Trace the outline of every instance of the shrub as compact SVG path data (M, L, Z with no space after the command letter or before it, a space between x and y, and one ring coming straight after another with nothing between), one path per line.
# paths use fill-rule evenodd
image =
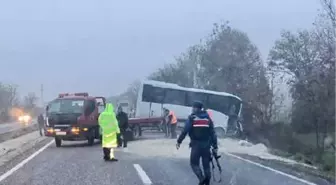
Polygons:
M322 169L326 171L336 172L335 171L335 152L327 151L323 154L322 159Z

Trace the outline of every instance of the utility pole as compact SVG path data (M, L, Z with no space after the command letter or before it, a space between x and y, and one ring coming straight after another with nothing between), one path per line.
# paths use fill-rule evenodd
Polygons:
M199 57L197 56L194 57L193 70L193 88L200 88L200 86L198 82L198 76L200 68L200 64Z
M194 53L193 52L191 57L192 59L191 63L192 67L193 72L192 70L193 78L193 88L198 88L197 78L198 72L198 63L199 65L198 56Z
M40 93L40 98L42 109L44 106L43 93L44 91L43 84L41 84L40 92L41 94Z

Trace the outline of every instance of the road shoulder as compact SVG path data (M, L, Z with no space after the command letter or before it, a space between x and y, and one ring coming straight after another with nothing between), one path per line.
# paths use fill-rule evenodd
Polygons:
M231 153L231 154L260 164L274 169L278 169L280 171L297 177L300 178L322 185L335 184L335 179L326 177L327 176L321 176L321 174L317 170L299 165L292 164L292 165L287 163L275 160L271 160L263 159L259 157L246 154L235 153Z
M0 143L4 142L8 140L14 139L22 136L35 131L38 130L38 126L36 122L32 122L32 124L26 126L22 126L21 124L13 123L12 124L14 125L8 125L4 128L0 130ZM15 128L14 126L16 124Z
M1 143L0 144L0 175L5 173L7 171L12 168L19 163L35 152L52 140L50 138L42 137L40 136L38 131L35 131L16 138L14 139L8 140Z

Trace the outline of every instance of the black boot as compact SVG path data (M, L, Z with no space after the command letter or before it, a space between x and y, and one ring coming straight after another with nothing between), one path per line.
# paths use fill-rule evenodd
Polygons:
M204 183L205 179L204 179L200 181L198 185L204 185L205 181Z
M110 162L117 162L119 160L115 158L104 157L104 160Z
M115 158L110 159L109 161L113 162L117 162L119 160Z
M205 178L204 181L204 185L210 185L210 178Z
M199 182L199 185L210 185L210 179L209 178L205 178Z

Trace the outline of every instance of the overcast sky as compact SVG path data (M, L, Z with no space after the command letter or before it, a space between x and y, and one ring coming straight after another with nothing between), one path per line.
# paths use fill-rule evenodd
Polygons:
M294 30L307 28L311 27L319 7L319 0L213 0L209 1L199 0L142 0L124 1L65 0L0 0L0 81L17 84L22 95L28 92L34 92L39 95L40 84L44 84L44 93L45 99L51 99L60 92L87 91L95 95L103 95L108 96L122 92L133 80L145 78L158 67L173 61L173 57L178 55L188 47L199 42L199 40L210 33L213 23L228 19L233 27L238 28L246 32L258 47L265 58L274 41L278 38L282 29Z

